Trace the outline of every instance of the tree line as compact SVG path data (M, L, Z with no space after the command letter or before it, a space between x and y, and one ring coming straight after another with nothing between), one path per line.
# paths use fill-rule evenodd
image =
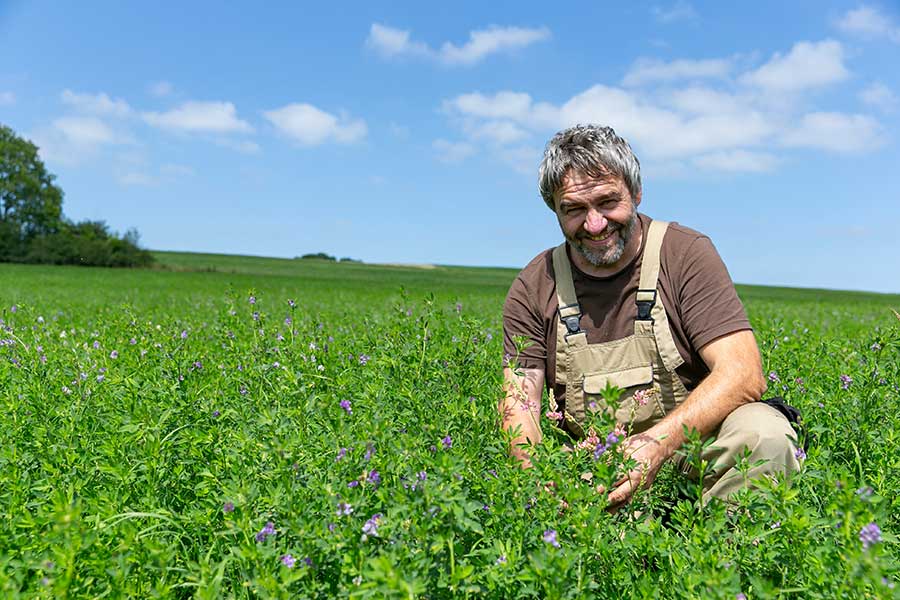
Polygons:
M152 254L138 246L139 234L134 228L121 236L110 230L105 222L87 220L75 222L65 217L62 210L63 192L38 156L38 148L31 142L17 135L11 128L0 124L0 261L9 262L104 266L116 267L147 266L153 263Z

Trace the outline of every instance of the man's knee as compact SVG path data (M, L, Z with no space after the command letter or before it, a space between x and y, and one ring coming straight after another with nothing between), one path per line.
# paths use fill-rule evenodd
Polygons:
M788 474L799 469L799 464L796 456L797 450L797 434L786 417L773 407L760 402L743 405L732 412L724 421L717 436L716 445L726 444L732 457L741 455L745 448L749 449L751 466L763 460L761 472L783 472Z

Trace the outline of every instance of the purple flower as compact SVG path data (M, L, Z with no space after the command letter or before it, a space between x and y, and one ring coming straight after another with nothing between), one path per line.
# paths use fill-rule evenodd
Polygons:
M110 354L110 358L113 359L117 359L119 354L118 353L116 350L113 350Z
M277 533L273 522L269 521L271 522L267 522L263 529L258 532L255 537L256 541L260 543L264 542L269 536L273 536Z
M370 443L367 443L367 447L363 457L366 462L370 461L374 453L374 444Z
M769 381L775 383L780 381L780 379L776 371L771 371L768 373L768 377Z
M188 335L188 331L184 330L180 333L182 339L187 339Z
M235 509L235 505L231 502L229 501L224 503L222 509L223 513L230 513L234 511Z
M367 480L371 483L376 486L380 483L381 479L380 475L377 470L372 470L368 475Z
M607 447L608 446L612 446L618 443L619 441L619 437L615 432L611 432L607 435L606 440Z
M15 305L12 305L10 309L10 310L12 313L16 313L18 309L19 308Z
M129 341L130 345L136 345L137 343L137 342L136 338L132 337Z
M747 600L747 596L742 592L736 593L735 600Z
M105 377L105 375L101 374L96 377L97 382L101 382L104 381Z
M364 354L360 354L360 355L358 359L360 365L366 365L368 361L369 362L370 358L368 355Z
M852 384L853 380L849 375L843 374L840 376L841 388L845 390L849 389L850 385Z
M280 560L284 566L288 568L292 568L295 566L296 560L291 554L286 554L282 556L281 555Z
M457 313L460 313L462 309L462 303L458 302L457 302L455 306L455 309Z
M425 481L427 477L427 471L423 470L417 473L417 479L420 481Z
M349 400L343 399L345 400L341 400L339 404L341 408L345 410L348 414L352 414L352 410L351 403Z
M347 452L347 448L343 447L341 448L340 448L335 460L335 462L339 461L345 457Z
M337 510L337 516L349 516L353 511L352 505L348 503L343 502L339 502Z
M96 339L93 343L93 348L95 349L99 349L100 345L99 341L96 341Z
M354 488L360 485L358 480L354 480L350 482L348 484L349 489L350 488Z
M380 523L383 516L381 513L376 513L369 519L365 523L362 528L363 533L367 535L378 536L378 527Z
M505 564L507 563L507 559L505 554L501 554L496 560L496 564L500 565Z
M249 304L254 305L255 305L256 301L256 297L252 295L248 297L248 300Z
M296 303L294 300L290 299L287 302L291 308L295 308L296 304Z
M797 460L805 460L807 456L806 453L802 447L799 447L795 450L794 455Z
M557 534L556 530L549 529L544 532L542 537L543 541L559 549L560 545L557 539Z
M444 449L448 449L452 448L452 439L450 435L448 433L448 435L444 437L441 441L442 445Z
M252 317L254 321L259 321L260 317L260 313L258 311L254 311L252 314Z
M863 500L869 500L874 494L874 489L868 486L864 486L856 490L856 494Z
M876 523L872 522L860 529L859 538L863 545L863 549L867 549L874 544L881 542L882 538L881 535L881 531L879 527Z

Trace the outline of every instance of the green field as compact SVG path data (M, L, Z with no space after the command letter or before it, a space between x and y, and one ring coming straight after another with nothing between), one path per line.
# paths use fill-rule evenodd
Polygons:
M759 339L771 390L803 410L813 440L802 471L792 483L776 482L737 496L733 505L699 505L692 485L669 470L633 504L643 515L606 513L605 502L581 476L591 470L596 485L615 465L560 451L562 438L544 421L545 440L530 471L520 471L508 459L496 412L502 365L501 307L516 270L455 267L407 267L178 253L154 253L160 266L147 271L0 264L0 589L4 598L300 598L365 597L618 598L879 598L900 596L897 533L900 529L900 319L900 295L738 286Z

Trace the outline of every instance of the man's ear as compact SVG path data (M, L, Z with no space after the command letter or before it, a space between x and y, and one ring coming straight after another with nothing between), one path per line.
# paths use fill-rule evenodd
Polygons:
M633 200L635 206L637 206L640 204L642 197L642 192L639 191Z

